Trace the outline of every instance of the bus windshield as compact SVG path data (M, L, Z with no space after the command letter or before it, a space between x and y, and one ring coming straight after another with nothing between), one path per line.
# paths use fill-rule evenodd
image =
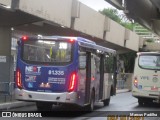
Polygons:
M27 40L29 41L24 41L24 43L22 55L23 60L31 62L50 63L67 63L71 61L72 53L71 51L72 47L72 43L67 42L63 41L40 40Z
M160 56L156 55L141 55L139 58L139 65L141 68L148 69L160 70Z

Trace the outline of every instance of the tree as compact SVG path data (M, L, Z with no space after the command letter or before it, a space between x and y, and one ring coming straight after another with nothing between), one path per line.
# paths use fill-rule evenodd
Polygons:
M98 12L103 13L101 14L105 15L115 21L120 24L126 28L131 29L129 30L133 30L133 28L135 24L136 23L132 23L124 19L128 19L123 15L121 15L119 14L117 9L108 8L107 9L103 9L103 10ZM134 68L134 63L136 55L136 52L131 52L127 53L121 54L119 56L120 60L123 60L124 62L125 72L132 73Z
M100 13L110 18L116 22L120 24L126 28L131 29L129 30L133 30L134 25L135 24L128 21L126 16L123 14L119 14L117 9L109 8L106 9L101 10L103 11L99 11Z
M151 43L153 43L155 40L151 38L150 39L146 39L146 42Z
M121 22L121 18L119 16L117 9L107 8L109 9L104 9L101 11L99 11L100 13L107 16L113 20L119 23Z
M132 30L132 32L135 25L134 23L123 22L119 23L126 28Z

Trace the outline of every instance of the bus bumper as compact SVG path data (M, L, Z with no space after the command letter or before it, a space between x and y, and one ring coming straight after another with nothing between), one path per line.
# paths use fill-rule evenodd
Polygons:
M137 98L143 97L144 98L149 98L154 100L158 102L160 102L160 91L147 91L143 92L145 91L140 91L132 90L132 95Z
M19 90L21 89L15 89L15 97L17 100L28 101L34 101L32 102L41 101L47 102L60 103L69 103L73 104L76 103L77 99L77 93L75 92L71 92L55 93L39 92L25 90L23 89Z

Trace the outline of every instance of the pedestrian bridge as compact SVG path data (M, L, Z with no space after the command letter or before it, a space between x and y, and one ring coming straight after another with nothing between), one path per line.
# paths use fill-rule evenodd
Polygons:
M124 11L125 14L130 18L142 25L159 36L160 36L160 1L158 0L124 0L126 1L118 0L105 0L117 8ZM159 42L155 43L145 44L145 40L144 42L144 48L143 46L144 51L160 51L160 44ZM142 46L141 47L142 49Z
M133 51L138 51L142 44L141 44L143 40L138 35L131 31L125 28L112 20L96 11L81 3L77 0L46 0L48 1L42 0L0 0L0 17L1 15L0 24L0 42L4 44L0 44L0 64L3 64L4 69L0 71L0 80L6 81L10 80L11 62L10 63L11 51L11 37L18 38L23 35L53 35L78 36L82 37L87 38L94 41L100 45L111 48L117 50L117 53L121 53Z
M14 27L15 31L13 31L14 35L21 35L19 31L23 31L28 32L32 34L53 35L60 35L79 36L91 39L104 46L109 47L115 49L119 52L138 51L140 44L140 37L133 32L123 27L117 23L105 16L81 3L77 0L47 0L47 2L43 0L0 0L1 7L0 8L0 16L1 14L0 25L2 27Z

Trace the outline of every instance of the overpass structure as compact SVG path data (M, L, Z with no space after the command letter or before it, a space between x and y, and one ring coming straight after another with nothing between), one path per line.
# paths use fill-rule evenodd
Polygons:
M0 65L4 67L3 71L0 71L0 80L8 79L10 71L11 43L11 37L19 38L22 34L33 35L39 35L37 34L46 35L57 35L74 36L78 36L87 38L94 41L103 46L111 48L117 50L118 53L133 51L138 51L141 44L140 40L142 39L138 35L131 31L125 28L103 15L76 0L46 0L48 1L42 0L0 0L0 17L1 15L0 24Z
M127 16L129 19L133 19L135 21L139 23L159 36L160 36L160 0L106 0L104 1L108 2L117 8L124 11L124 12ZM146 48L149 50L154 51L160 51L160 44L156 43L150 43L152 44L147 44Z

